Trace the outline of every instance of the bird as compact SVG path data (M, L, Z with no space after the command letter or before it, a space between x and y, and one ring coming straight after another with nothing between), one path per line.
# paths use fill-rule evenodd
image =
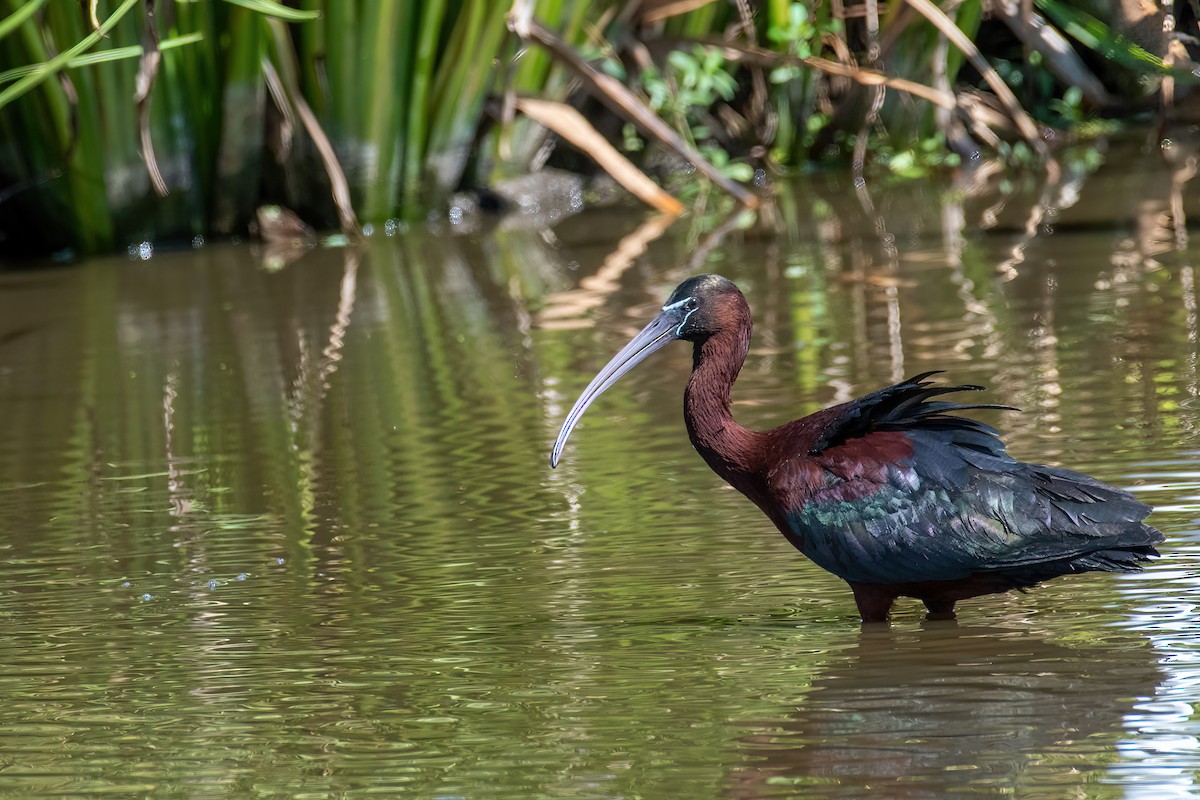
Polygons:
M693 368L684 393L684 417L691 444L713 471L754 503L802 554L849 585L863 623L886 623L898 597L920 599L930 619L954 619L958 600L1025 589L1073 572L1135 572L1158 553L1163 534L1143 521L1152 509L1123 490L1068 469L1022 462L1009 455L996 429L962 412L980 409L1017 410L998 404L954 402L946 395L984 389L976 385L939 385L930 371L766 431L754 431L740 425L731 414L731 390L748 353L752 327L751 312L744 295L730 279L704 273L686 279L673 291L656 317L611 359L585 388L566 417L551 451L550 466L558 466L570 434L594 400L644 359L677 339L693 344Z

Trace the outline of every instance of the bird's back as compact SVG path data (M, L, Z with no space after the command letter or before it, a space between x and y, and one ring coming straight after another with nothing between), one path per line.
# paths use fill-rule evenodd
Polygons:
M837 406L768 433L774 461L767 478L768 513L789 539L819 565L852 583L901 584L981 578L981 593L1026 586L1069 572L1138 569L1163 536L1142 521L1151 510L1128 493L1081 474L1054 467L1027 464L1011 458L992 427L954 412L995 406L966 405L932 398L977 387L935 387L922 375L843 405Z

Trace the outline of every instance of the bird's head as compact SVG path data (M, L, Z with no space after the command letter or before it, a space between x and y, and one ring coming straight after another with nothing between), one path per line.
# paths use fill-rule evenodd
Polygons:
M589 405L618 379L651 354L679 338L699 344L735 321L730 315L748 314L744 298L734 283L719 275L703 274L686 279L674 290L656 317L644 328L602 368L581 394L568 415L554 444L551 455L551 466L556 468L568 437Z
M676 288L663 306L659 319L665 315L676 314L680 319L673 338L701 342L720 330L737 322L729 317L745 308L744 297L733 282L721 276L713 274L702 274L687 279Z

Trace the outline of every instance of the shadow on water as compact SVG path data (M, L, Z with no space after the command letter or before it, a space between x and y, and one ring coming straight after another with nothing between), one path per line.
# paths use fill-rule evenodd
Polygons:
M1116 760L1122 722L1139 700L1152 694L1162 676L1148 642L1133 636L1066 645L1051 641L1046 631L930 622L915 630L864 629L857 643L815 676L796 705L780 707L778 717L738 723L751 730L739 740L744 764L732 771L728 796L741 799L786 796L805 791L828 797L861 797L873 793L892 798L941 798L999 789L1020 797L1059 797L1082 784L1095 785L1087 796L1121 796L1120 788L1099 786Z

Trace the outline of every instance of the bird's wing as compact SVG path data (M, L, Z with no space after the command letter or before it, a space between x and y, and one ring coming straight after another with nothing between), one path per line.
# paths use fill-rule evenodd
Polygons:
M968 404L930 400L935 397L965 391L982 391L984 387L976 385L936 386L925 380L937 371L923 373L891 386L876 391L850 402L830 408L812 417L820 420L820 428L812 433L806 447L808 454L814 456L852 440L861 438L878 431L908 430L919 427L953 425L965 431L974 429L984 436L974 445L988 452L998 449L1003 453L1004 447L996 431L989 426L967 418L949 416L948 412L976 409L1017 410L1009 406L990 404Z
M1077 569L1133 568L1162 536L1141 521L1151 510L1127 493L1075 472L1021 463L1008 456L995 430L979 421L947 413L971 407L927 398L945 392L920 384L921 376L837 409L820 448L810 444L771 472L767 482L791 535L813 561L847 580L874 584L960 579L979 572L1024 570L1040 581L1038 566L1084 558Z

